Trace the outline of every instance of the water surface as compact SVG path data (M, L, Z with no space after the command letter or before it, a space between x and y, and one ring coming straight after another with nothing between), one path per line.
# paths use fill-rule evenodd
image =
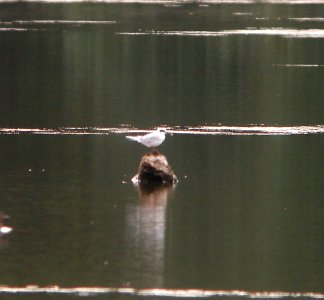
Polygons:
M147 299L191 297L240 299L245 298L324 298L323 227L323 108L324 22L321 1L267 1L260 3L221 1L193 3L162 2L158 4L82 3L0 3L0 94L1 108L0 131L0 211L11 217L4 222L15 230L9 235L0 237L0 286L0 298L34 299L45 296L61 299L81 296L95 299L110 297ZM152 191L140 190L131 183L142 155L149 150L124 138L126 134L143 134L158 126L167 127L167 140L158 148L168 159L179 179L177 187Z

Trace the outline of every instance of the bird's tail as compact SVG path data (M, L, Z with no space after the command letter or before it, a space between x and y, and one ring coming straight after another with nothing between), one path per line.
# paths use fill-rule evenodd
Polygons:
M135 136L126 136L126 139L136 141L138 142L139 141L139 137Z

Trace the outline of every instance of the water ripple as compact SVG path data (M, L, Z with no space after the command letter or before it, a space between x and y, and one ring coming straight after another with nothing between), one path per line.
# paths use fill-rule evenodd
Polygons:
M324 38L324 29L301 29L279 28L263 28L259 29L253 28L247 28L245 29L224 30L218 31L153 31L149 31L141 32L143 31L135 32L118 32L115 34L124 35L152 35L159 36L157 35L166 36L181 36L204 37L220 37L224 36L247 35L259 35L276 36L280 36L286 38Z
M274 67L286 67L303 68L311 68L324 67L324 64L273 64Z
M322 17L292 17L290 18L287 19L290 20L301 22L324 22L324 18Z
M295 135L318 134L324 134L324 125L302 126L260 126L250 125L248 126L197 126L193 127L189 126L182 127L178 126L164 126L167 130L168 133L175 134L204 135L284 135ZM98 135L121 134L137 134L146 133L151 130L139 129L127 126L122 126L120 127L90 127L92 128L84 127L64 127L55 129L45 128L42 129L38 128L0 128L0 135Z
M258 292L235 290L212 290L190 289L163 289L159 288L147 289L123 288L115 287L78 287L66 288L57 286L45 287L40 287L35 285L24 287L18 287L0 286L0 294L59 294L83 296L96 295L105 295L114 294L147 297L145 296L188 298L232 297L238 297L260 299L291 298L295 298L324 299L324 294L320 293L306 292L302 293L298 292L265 291L256 291Z
M7 21L1 22L0 20L0 24L5 25L35 25L39 24L44 25L42 24L49 25L57 24L70 25L86 25L90 24L97 25L104 25L115 24L118 22L116 21L110 21L90 20L15 20L11 21Z
M127 3L150 4L170 4L168 3L177 4L181 4L192 3L191 0L152 0L88 0L85 2L92 3ZM268 4L323 4L322 0L259 0L260 3ZM255 4L255 0L197 0L198 3L203 4ZM28 2L41 2L56 3L60 2L69 3L78 2L82 2L82 0L28 0ZM9 2L17 2L20 0L0 0L0 2L4 3Z

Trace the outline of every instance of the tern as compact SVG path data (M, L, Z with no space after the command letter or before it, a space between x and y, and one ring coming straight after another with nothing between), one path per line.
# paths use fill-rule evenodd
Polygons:
M158 129L152 132L142 136L126 136L126 139L132 140L142 144L148 147L156 147L162 144L165 139L166 128L159 128Z

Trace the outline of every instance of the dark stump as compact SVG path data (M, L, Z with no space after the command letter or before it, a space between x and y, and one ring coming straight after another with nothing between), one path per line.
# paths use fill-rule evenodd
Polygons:
M136 181L141 184L172 184L177 182L177 178L167 160L165 156L157 151L155 150L151 152L144 155L141 160L139 168L138 173L133 179L133 181Z

